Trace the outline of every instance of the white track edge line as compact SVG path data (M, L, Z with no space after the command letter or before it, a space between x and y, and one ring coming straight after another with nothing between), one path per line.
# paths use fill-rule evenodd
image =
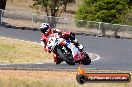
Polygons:
M41 43L36 42L23 40L13 38L5 37L1 37L0 35L0 38L5 39L13 40L11 39L24 42L32 43L39 44Z

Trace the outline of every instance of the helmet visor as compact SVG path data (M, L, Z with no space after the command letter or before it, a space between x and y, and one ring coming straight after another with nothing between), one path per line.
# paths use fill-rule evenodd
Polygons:
M40 31L43 33L47 32L47 29L41 28L40 27Z

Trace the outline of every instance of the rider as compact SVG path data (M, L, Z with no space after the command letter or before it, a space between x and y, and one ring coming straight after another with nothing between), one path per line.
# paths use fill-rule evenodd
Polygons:
M57 33L59 34L59 36L65 39L69 40L77 46L80 50L83 49L83 46L79 44L76 38L75 39L75 34L71 32L62 32L61 30L57 29L52 29L48 23L42 23L40 27L40 30L42 33L41 43L44 48L45 51L50 53L50 51L47 46L46 47L49 38L52 34ZM52 52L54 53L53 58L54 56L54 62L56 62L56 64L62 63L60 62L62 61L57 59L59 59L56 52Z

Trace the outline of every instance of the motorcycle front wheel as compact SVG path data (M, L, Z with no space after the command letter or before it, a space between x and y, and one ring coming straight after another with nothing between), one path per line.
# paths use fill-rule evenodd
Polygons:
M91 59L87 53L85 51L85 57L82 61L81 63L85 65L89 65L91 63Z
M59 58L60 58L66 62L67 64L71 65L75 65L75 63L71 54L70 56L68 55L66 55L65 51L63 49L59 48L57 48L57 52L59 56Z

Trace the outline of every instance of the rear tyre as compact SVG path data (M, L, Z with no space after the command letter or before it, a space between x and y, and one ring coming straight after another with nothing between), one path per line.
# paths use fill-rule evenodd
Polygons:
M74 63L72 55L70 56L66 55L64 51L60 48L57 48L57 52L59 56L60 59L64 60L67 64L71 65L75 65L75 61Z
M91 62L91 60L88 54L85 52L85 57L82 61L81 63L85 65L89 65Z

